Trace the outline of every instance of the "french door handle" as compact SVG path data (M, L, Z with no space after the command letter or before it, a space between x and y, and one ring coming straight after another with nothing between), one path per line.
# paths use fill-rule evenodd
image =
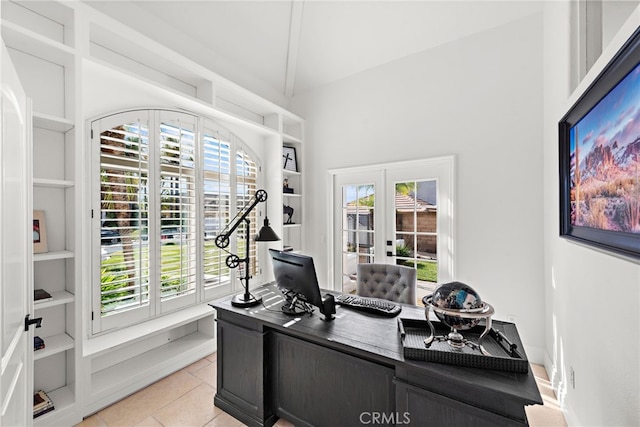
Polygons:
M28 313L25 317L25 323L24 330L25 332L29 330L29 326L35 323L36 327L36 328L40 328L42 323L42 317L31 319L29 314Z

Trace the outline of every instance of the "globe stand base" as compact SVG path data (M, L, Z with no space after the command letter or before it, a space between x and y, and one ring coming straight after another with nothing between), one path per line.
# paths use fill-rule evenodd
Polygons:
M454 329L447 335L446 339L450 347L454 349L461 349L466 345L467 345L468 340L464 339L462 335Z

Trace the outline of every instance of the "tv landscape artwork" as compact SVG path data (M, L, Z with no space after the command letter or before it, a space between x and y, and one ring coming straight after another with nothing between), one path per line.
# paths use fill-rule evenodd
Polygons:
M586 115L570 130L570 221L572 225L592 228L601 230L625 232L640 234L640 65L638 65L619 83Z

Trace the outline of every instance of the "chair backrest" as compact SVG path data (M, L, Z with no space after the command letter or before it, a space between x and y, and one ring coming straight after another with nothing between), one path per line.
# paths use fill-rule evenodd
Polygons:
M357 265L357 281L356 294L360 296L380 298L396 302L411 304L416 305L416 280L417 274L414 268L404 266L389 264L373 264L361 263Z

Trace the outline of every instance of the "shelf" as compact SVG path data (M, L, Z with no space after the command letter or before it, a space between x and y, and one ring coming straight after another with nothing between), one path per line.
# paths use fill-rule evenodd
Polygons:
M36 310L50 307L65 304L71 302L73 302L75 298L74 295L66 291L61 291L57 292L52 292L51 295L53 299L51 300L40 302L34 301L34 309Z
M286 197L299 198L303 196L300 194L287 193L283 193L283 197L288 198Z
M283 169L283 174L286 176L300 176L302 175L301 172L299 172Z
M62 333L64 334L60 334L47 337L41 337L45 343L45 348L40 350L34 351L34 360L38 360L73 348L75 344L73 339L69 335ZM37 336L37 328L35 334Z
M74 122L63 117L59 117L37 112L33 112L33 126L37 128L45 129L65 133L71 130L75 127Z
M62 250L64 251L55 251L43 253L33 254L33 260L37 262L38 261L47 261L52 260L72 258L74 257L74 253L70 251Z
M303 138L304 130L304 119L296 115L291 113L287 114L286 113L282 115L282 133L284 142L292 142L301 143Z
M69 188L74 186L74 182L67 180L48 179L40 178L33 178L33 184L35 187L56 188Z
M92 374L91 385L91 394L95 396L104 395L124 387L128 384L134 385L140 381L144 381L145 377L154 375L157 371L162 369L175 370L175 366L183 363L189 353L196 353L200 357L213 351L213 336L200 332L195 332L178 339L167 343L159 348L154 349Z
M302 224L297 224L298 223L294 224L283 224L283 227L286 228L297 228L302 226Z
M75 50L64 44L50 39L6 20L1 19L2 37L7 46L37 57L41 58L59 65L67 66L73 63Z
M209 108L216 104L216 109L234 115L231 111L240 109L250 112L258 118L261 128L268 129L262 123L265 117L272 115L282 115L286 117L286 122L294 124L303 121L302 118L290 112L277 104L267 100L218 74L198 63L180 56L176 59L176 53L159 42L146 38L132 28L124 25L95 21L90 29L90 37L93 45L86 59L96 62L104 63L111 70L118 68L122 71L135 75L137 79L141 78L151 81L157 86L167 87L166 79L159 79L154 74L148 73L142 74L136 65L143 64L150 70L161 70L161 74L184 82L193 87L210 84L215 90L215 94L209 103ZM136 58L130 63L112 60L110 54L115 52L125 58ZM277 127L270 125L269 135L278 134ZM242 125L251 120L241 116ZM181 92L181 96L193 97L189 93Z
M55 409L34 419L34 426L42 426L61 425L61 423L57 421L65 411L65 409L70 408L75 403L73 392L67 387L62 387L52 391L47 391L47 393L53 402Z
M283 134L283 139L284 143L295 143L299 144L303 142L300 138L290 135L286 134Z
M205 317L214 315L214 310L207 304L203 303L195 306L162 316L155 319L140 323L124 329L92 338L86 341L83 347L83 356L96 356L104 352L110 351L120 347L126 346L137 339L165 331L200 319Z
M279 135L276 131L261 124L236 114L217 108L211 104L159 82L126 69L119 65L111 63L107 60L92 56L83 62L88 75L92 75L97 79L109 82L116 81L125 81L134 78L141 89L156 93L158 97L166 97L194 113L199 113L214 119L218 119L233 127L234 132L242 135L242 131L251 131L263 136L270 136ZM140 56L138 51L136 58ZM131 45L130 40L126 43Z

